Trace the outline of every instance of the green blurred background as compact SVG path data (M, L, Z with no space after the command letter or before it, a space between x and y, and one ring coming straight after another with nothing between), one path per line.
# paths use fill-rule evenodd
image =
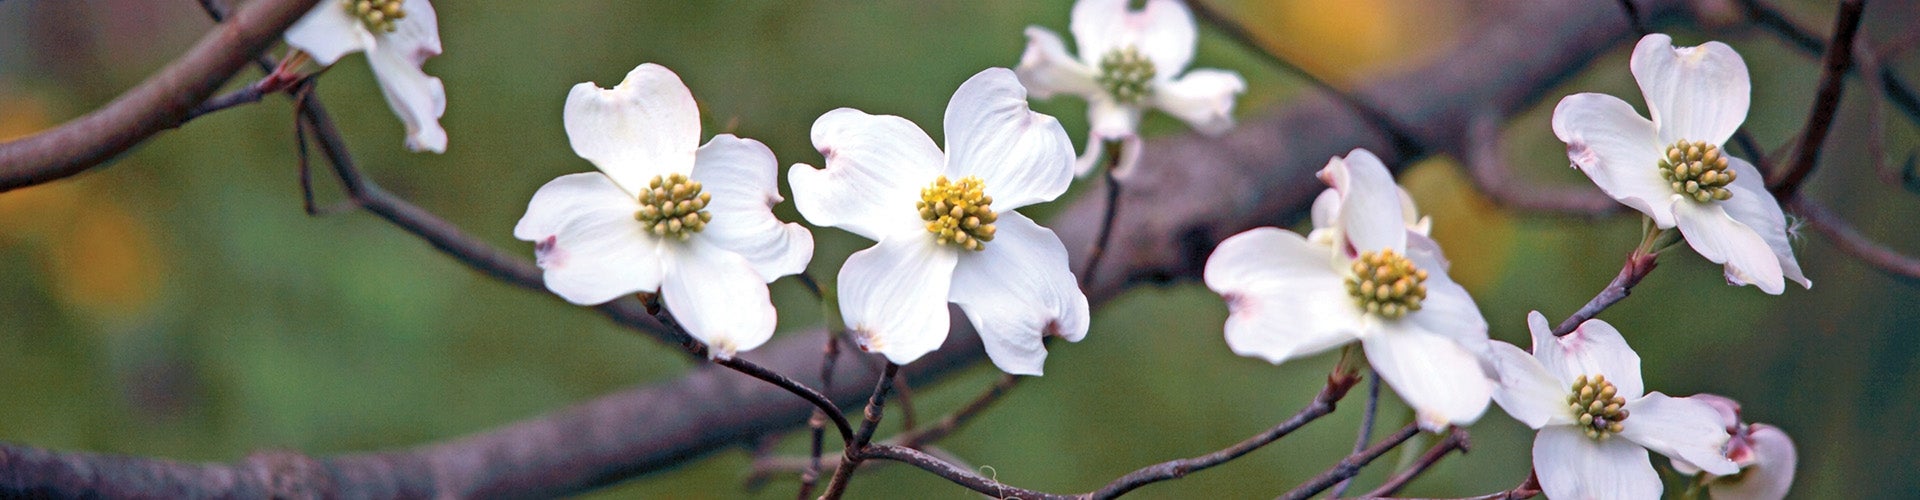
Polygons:
M670 379L690 366L684 357L560 300L490 281L364 212L308 218L299 206L290 105L279 97L204 118L157 137L110 167L0 198L0 440L51 448L227 462L268 447L322 454L401 447L479 432L637 384ZM939 117L952 90L974 71L1016 63L1030 23L1065 33L1070 2L765 1L437 2L446 54L426 65L448 88L447 154L409 154L361 56L339 62L319 87L365 170L387 188L502 247L532 253L510 233L533 191L555 176L592 169L569 150L559 116L568 87L585 80L611 86L636 64L653 61L677 70L702 103L706 135L727 131L769 143L783 163L819 163L807 135L815 116L841 106L908 117L938 137ZM1718 392L1745 402L1747 418L1784 427L1800 445L1799 497L1897 497L1920 488L1920 429L1910 417L1920 410L1920 292L1855 262L1811 234L1796 249L1816 287L1775 297L1722 285L1719 269L1688 251L1675 252L1626 302L1604 314L1636 343L1650 387L1672 393ZM1267 427L1305 404L1335 360L1329 355L1276 366L1230 354L1220 337L1225 306L1202 286L1137 289L1098 311L1086 342L1055 346L1046 377L1029 381L968 429L940 444L992 477L1029 488L1082 492L1142 465L1212 451ZM188 0L0 1L0 139L28 134L96 108L181 53L210 25ZM1593 222L1503 212L1475 192L1452 160L1436 158L1403 176L1498 338L1525 346L1527 310L1563 318L1602 286L1637 239L1638 221L1624 217ZM1259 32L1265 46L1340 84L1426 64L1482 19L1470 1L1238 0L1220 5ZM1865 153L1866 104L1856 83L1809 192L1890 245L1920 254L1920 197L1877 182ZM1360 411L1355 397L1341 411L1295 436L1227 465L1136 492L1143 497L1272 497L1346 454ZM1815 85L1817 64L1762 32L1744 28L1708 33L1680 26L1681 44L1720 38L1742 51L1755 77L1750 129L1768 146L1781 144L1799 128ZM1607 91L1639 105L1623 44L1507 126L1504 151L1522 178L1585 186L1547 127L1553 101L1572 91ZM1492 409L1473 430L1473 453L1449 459L1407 493L1454 497L1510 487L1526 474L1531 431ZM739 448L598 492L592 496L789 497L795 482L785 477L754 493L743 488L751 456ZM1205 27L1196 66L1239 70L1251 84L1239 114L1252 117L1285 102L1305 86ZM864 470L852 493L861 497L969 497L969 492L916 469L884 465ZM984 364L915 394L919 415L928 420L969 399L997 375ZM819 325L819 304L790 278L773 286L784 332ZM1874 2L1866 33L1879 40L1911 34L1914 6ZM864 240L836 230L821 230L812 272L827 277ZM1084 139L1084 104L1064 98L1035 104ZM1890 113L1887 156L1898 162L1919 144L1914 127ZM1809 1L1785 6L1797 17L1825 30L1832 7ZM1382 432L1407 420L1390 395L1382 411ZM1148 135L1184 133L1176 122L1158 115L1147 122ZM1920 79L1919 55L1892 61L1910 81ZM1355 488L1371 488L1390 467L1375 466ZM320 177L322 199L340 199L330 180ZM780 450L797 454L804 445L791 436Z

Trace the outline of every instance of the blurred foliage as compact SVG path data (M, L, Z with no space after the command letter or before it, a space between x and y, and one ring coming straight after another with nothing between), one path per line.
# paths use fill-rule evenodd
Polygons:
M489 281L366 213L305 217L295 179L290 106L278 98L204 118L156 138L110 167L0 198L0 439L46 447L226 461L263 448L287 447L320 454L402 447L478 432L636 384L670 379L689 365L682 357L557 299ZM659 62L678 72L702 102L707 134L730 132L765 141L785 163L819 163L807 134L814 117L841 105L910 118L938 138L941 114L954 86L979 69L1016 63L1027 24L1065 32L1070 2L582 1L563 2L438 2L446 54L427 64L449 89L447 155L410 155L360 56L339 63L319 86L362 164L381 184L501 247L531 252L509 234L534 189L555 176L592 168L569 151L559 116L568 87L584 80L610 86L639 62ZM1920 478L1887 472L1920 470L1920 429L1905 418L1920 409L1920 293L1846 258L1815 236L1797 250L1817 288L1776 297L1722 285L1719 269L1687 251L1674 252L1632 298L1606 314L1638 347L1650 387L1672 393L1717 392L1744 401L1749 419L1780 424L1801 444L1801 496L1897 496L1920 487ZM1001 481L1047 490L1082 491L1142 465L1212 451L1271 425L1306 402L1335 361L1332 354L1276 366L1230 354L1219 337L1226 308L1205 288L1190 284L1133 291L1099 311L1087 341L1055 347L1046 377L1030 381L944 446ZM1480 196L1456 163L1435 158L1403 176L1499 339L1526 345L1523 314L1536 309L1558 318L1584 302L1615 273L1639 228L1631 217L1589 221L1510 213ZM97 107L177 55L209 26L193 2L16 0L0 3L0 138L29 134ZM1477 19L1469 2L1240 0L1221 4L1256 29L1264 46L1334 81L1350 83L1420 64L1454 45ZM1809 192L1896 248L1920 249L1920 199L1875 181L1864 154L1865 102L1855 84ZM1322 470L1350 448L1359 397L1296 436L1220 468L1141 490L1142 497L1273 495ZM1605 91L1639 104L1623 44L1508 125L1504 149L1518 176L1532 182L1585 185L1546 125L1557 95ZM1767 145L1781 144L1796 133L1813 91L1816 64L1763 33L1747 30L1720 37L1743 52L1755 75L1751 130ZM1435 496L1475 494L1511 486L1526 474L1530 432L1494 409L1473 430L1474 453L1450 459L1410 491ZM607 490L595 496L737 497L751 458L737 449ZM1236 69L1251 83L1242 117L1286 101L1303 85L1204 28L1196 66ZM871 467L852 491L862 497L968 497L967 492L921 471L894 465ZM922 420L969 399L996 375L985 364L916 396ZM819 324L817 303L789 278L774 284L784 331ZM866 242L838 230L821 230L812 273L825 277ZM1866 33L1882 37L1912 29L1913 5L1874 3ZM1085 105L1058 98L1036 104L1083 138ZM1897 162L1919 143L1914 128L1893 118L1887 155ZM1792 4L1794 14L1824 29L1830 6ZM1149 135L1181 133L1180 124L1158 115L1146 123ZM1381 428L1405 422L1405 411L1388 396ZM756 496L789 497L793 483L780 480ZM1920 79L1910 54L1894 63L1909 79ZM1376 465L1355 486L1375 484L1389 468ZM328 178L320 177L322 199L340 199ZM1707 34L1681 31L1676 39L1697 44ZM791 437L780 448L796 454L804 445Z

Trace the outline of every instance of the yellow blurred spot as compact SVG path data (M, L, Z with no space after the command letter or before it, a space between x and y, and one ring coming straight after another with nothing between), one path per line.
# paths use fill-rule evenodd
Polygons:
M1430 159L1414 165L1399 177L1399 181L1415 200L1419 210L1433 219L1432 235L1444 250L1451 263L1450 277L1471 290L1484 290L1498 280L1512 249L1515 230L1512 216L1482 196L1458 165L1447 159Z
M75 213L71 223L71 230L52 235L48 243L49 271L59 299L81 312L103 319L129 318L144 313L155 297L162 278L159 256L151 234L143 223L116 205L109 203L94 203Z
M41 130L49 126L47 112L39 100L11 93L4 87L0 87L0 142L9 141Z
M1407 63L1447 46L1458 23L1455 2L1396 0L1297 0L1289 1L1243 0L1227 13L1248 29L1262 46L1321 78L1334 82L1350 82L1355 78L1394 64Z

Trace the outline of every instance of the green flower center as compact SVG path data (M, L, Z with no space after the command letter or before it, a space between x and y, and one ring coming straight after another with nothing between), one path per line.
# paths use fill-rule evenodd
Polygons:
M931 186L922 189L920 201L915 204L921 218L926 221L926 229L936 236L938 243L978 251L984 249L984 244L994 238L997 215L991 208L992 198L984 194L982 181L976 176L965 177L956 182L950 182L946 176L940 176Z
M1598 440L1605 439L1624 430L1623 422L1629 417L1629 412L1624 408L1625 398L1617 395L1618 388L1602 375L1596 374L1590 378L1584 375L1577 378L1571 386L1572 393L1567 400L1569 407L1577 416L1578 422L1588 437Z
M402 7L403 0L341 0L350 14L358 18L371 31L378 33L386 33L396 31L395 22L405 17L406 14Z
M1725 187L1735 180L1737 172L1728 168L1728 159L1716 145L1680 140L1667 148L1658 165L1662 177L1676 193L1690 197L1699 202L1730 199L1732 193Z
M1152 89L1151 84L1156 74L1156 70L1152 62L1143 55L1136 47L1130 45L1124 48L1112 50L1103 56L1099 64L1099 74L1096 78L1096 82L1119 103L1132 105L1140 103L1150 95Z
M656 236L684 241L703 229L713 216L706 209L712 194L703 192L701 183L691 180L682 174L675 173L667 176L656 176L649 183L647 188L636 195L640 206L634 216L645 228Z
M1363 253L1352 265L1352 274L1347 277L1345 283L1349 292L1364 311L1389 319L1398 319L1410 312L1419 310L1427 292L1424 282L1429 276L1428 272L1415 266L1408 258L1390 249Z

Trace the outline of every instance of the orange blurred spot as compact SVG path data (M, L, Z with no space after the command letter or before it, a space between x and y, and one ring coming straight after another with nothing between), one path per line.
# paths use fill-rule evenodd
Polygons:
M155 297L162 278L159 256L151 235L143 223L119 207L109 203L98 203L77 212L71 222L71 230L52 235L48 243L49 271L59 299L83 312L110 319L131 317L144 313Z
M1471 290L1485 290L1498 280L1512 251L1515 230L1513 216L1484 198L1459 167L1448 159L1424 161L1413 166L1400 176L1399 181L1410 193L1422 214L1430 216L1433 221L1432 236L1440 244L1451 263L1450 277Z
M1349 82L1359 76L1430 54L1447 45L1457 21L1454 2L1394 0L1296 0L1244 2L1227 13L1252 32L1261 46L1298 65L1319 77L1334 82Z

